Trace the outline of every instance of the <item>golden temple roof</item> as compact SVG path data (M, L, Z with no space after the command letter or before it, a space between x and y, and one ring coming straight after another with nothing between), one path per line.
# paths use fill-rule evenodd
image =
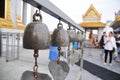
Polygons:
M111 24L111 25L114 29L114 26L116 28L120 26L120 11L119 9L118 13L115 14L115 19Z
M84 15L83 14L83 18L101 18L101 14L99 14L99 13L95 8L92 3L91 5Z
M105 27L106 24L101 22L83 22L79 24L81 27L87 28L87 27L92 28L95 27L93 28L97 27L95 28L104 27Z
M100 19L101 21L101 15L95 8L92 4L91 5L84 15L83 16L83 22L79 24L81 27L88 28L104 28L106 24L101 22Z

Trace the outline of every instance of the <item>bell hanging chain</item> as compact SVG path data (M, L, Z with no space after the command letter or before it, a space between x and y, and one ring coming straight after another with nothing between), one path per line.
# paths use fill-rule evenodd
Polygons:
M38 52L38 50L34 50L34 55L33 55L35 59L35 64L33 68L34 72L33 73L35 79L39 78L38 77L38 68L37 59L39 55Z
M58 57L57 64L60 64L60 55L61 47L58 47Z
M68 49L68 53L70 50L70 44L69 42ZM66 54L69 56L70 56L70 53Z

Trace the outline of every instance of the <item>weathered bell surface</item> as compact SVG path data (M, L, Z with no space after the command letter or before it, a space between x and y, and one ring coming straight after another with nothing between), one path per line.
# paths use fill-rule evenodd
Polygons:
M60 64L57 64L57 61L53 60L51 61L50 62L48 66L50 71L50 72L54 79L55 80L65 80L65 78L66 78L68 74L70 69L68 65L65 61L60 61Z
M43 23L39 21L34 21L36 22L32 22L28 24L24 32L23 41L23 47L27 49L45 49L49 48L50 44L50 36L49 31L46 25Z
M79 30L76 34L76 41L79 42L83 39L82 38L80 33Z
M52 80L50 76L47 74L42 73L38 73L38 78L36 79L34 78L33 73L32 71L25 71L22 75L21 80Z
M52 45L55 46L62 46L63 47L68 46L69 42L69 37L67 31L63 29L63 27L61 23L59 23L57 27L57 29L55 29L52 35Z
M67 31L69 36L70 42L72 42L76 41L75 34L74 30L72 30L68 29Z

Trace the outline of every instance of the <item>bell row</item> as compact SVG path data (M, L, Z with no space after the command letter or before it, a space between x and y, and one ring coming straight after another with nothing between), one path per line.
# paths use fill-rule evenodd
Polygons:
M56 29L54 30L52 35L50 37L50 34L47 26L45 26L47 25L41 22L43 21L38 21L40 20L29 23L26 27L25 32L24 30L23 43L23 47L27 49L35 49L33 50L38 49L36 50L41 49L46 49L50 47L50 45L61 47L63 47L68 46L70 42L74 42L75 41L80 42L82 39L82 37L79 31L76 33L75 30L69 29L66 31L63 27L62 23L59 22Z

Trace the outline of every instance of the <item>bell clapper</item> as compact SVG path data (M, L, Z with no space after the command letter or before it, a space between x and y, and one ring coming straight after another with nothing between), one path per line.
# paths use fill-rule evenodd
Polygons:
M58 57L57 64L60 64L60 55L61 47L58 47Z
M39 55L38 52L38 50L34 50L34 55L33 55L35 59L35 64L33 68L34 72L33 73L35 79L39 78L38 77L38 68L37 59Z

